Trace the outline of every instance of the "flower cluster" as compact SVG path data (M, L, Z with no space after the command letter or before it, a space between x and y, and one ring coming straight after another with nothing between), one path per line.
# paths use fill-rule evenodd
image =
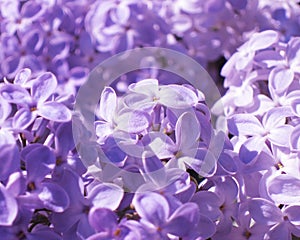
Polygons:
M1 66L0 77L6 77L12 80L17 72L26 67L32 69L34 76L45 71L52 71L56 76L60 86L60 91L71 91L75 94L77 89L87 77L89 71L106 58L121 51L138 47L156 46L170 48L192 56L204 65L215 75L214 69L219 67L217 63L211 63L222 57L229 58L236 48L251 36L253 32L268 29L273 29L282 32L281 38L286 40L299 33L299 23L298 19L300 8L295 1L280 1L274 5L272 0L249 1L245 0L214 0L204 1L198 0L142 1L132 0L128 1L110 0L102 1L98 0L52 1L29 0L25 1L15 0L2 0L0 4L0 11L1 29L0 42L1 52L0 56Z

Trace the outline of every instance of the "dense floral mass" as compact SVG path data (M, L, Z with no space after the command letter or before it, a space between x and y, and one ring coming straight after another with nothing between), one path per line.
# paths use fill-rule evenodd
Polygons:
M125 239L130 240L148 239L219 240L300 240L300 17L300 5L298 0L109 0L0 0L0 238L4 240L78 239L99 240ZM126 50L147 48L160 47L174 50L191 57L204 67L214 79L222 96L211 109L207 100L212 92L204 92L169 72L156 69L143 69L123 75L100 92L93 125L95 141L86 140L87 152L81 152L79 144L74 139L74 134L84 140L90 137L83 124L74 132L74 106L77 94L94 68L108 58Z

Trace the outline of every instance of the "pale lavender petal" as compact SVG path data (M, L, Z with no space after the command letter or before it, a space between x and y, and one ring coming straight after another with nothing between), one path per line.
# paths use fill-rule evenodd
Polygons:
M172 108L179 109L191 107L197 103L198 99L197 95L193 91L186 87L177 85L171 85L173 84L166 86L161 86L159 93L159 98L160 96L159 103L160 103L165 106Z
M109 123L105 121L99 120L94 122L95 128L95 132L99 139L98 140L101 144L104 143L105 139L110 135L113 133L113 129L111 123Z
M189 233L193 228L199 220L199 211L198 206L194 203L190 203L190 202L180 206L180 207L176 209L169 219L167 224L163 227L165 231L174 235L183 237L188 235Z
M279 40L279 34L275 31L271 30L267 30L259 33L255 33L251 39L249 40L249 44L252 51L254 51L267 48L274 44L275 43Z
M92 208L89 213L89 217L88 217L90 225L98 232L110 232L114 230L117 226L117 215L112 210L105 208Z
M295 150L300 151L300 125L299 125L295 127L290 136L290 145L293 150Z
M34 83L31 89L31 93L33 98L39 103L41 103L47 100L54 92L57 86L57 80L54 74L50 73L51 72L47 72L37 77L39 78L35 79Z
M133 200L133 204L137 212L141 217L141 218L158 227L161 227L166 221L169 215L169 211L170 211L168 202L167 201L164 197L157 193L151 192L141 194L137 193L136 194Z
M25 68L20 71L19 71L14 80L14 84L17 84L23 86L21 87L25 87L27 86L26 82L30 79L31 73L31 69L27 68Z
M31 98L27 90L18 85L8 84L4 85L3 84L0 88L0 94L6 101L10 103L21 104L26 104L31 102Z
M263 116L262 123L263 124L265 129L270 131L271 130L278 127L285 125L286 119L286 117L289 117L293 115L291 112L289 107L277 107L271 109Z
M200 125L195 115L189 112L186 112L180 116L176 124L175 129L176 140L176 144L180 150L184 149L188 149L196 145L198 140L200 136Z
M256 55L254 59L257 63L264 66L265 67L269 68L277 66L281 63L283 64L284 62L284 60L282 56L277 52L273 50L264 50L266 51L262 51L257 54Z
M46 119L56 122L67 122L71 120L72 116L71 110L61 103L55 102L48 102L38 105L37 113Z
M299 179L292 176L290 176L286 174L282 174L278 176L272 179L272 180L267 187L267 188L269 195L273 201L277 204L294 204L299 203L300 199L300 181Z
M249 209L251 217L259 224L272 225L280 222L283 220L283 216L281 210L273 203L267 200L263 199L257 199L259 198L250 200L249 205Z
M1 148L0 155L0 162L1 166L0 171L0 181L4 181L7 180L10 175L11 174L16 171L18 170L20 162L20 156L18 148L15 144L1 144L0 147Z
M256 117L251 114L235 114L232 118L228 119L228 128L231 133L237 136L250 136L261 135L265 132L260 122Z
M269 236L269 239L274 239L287 240L291 240L291 232L289 230L288 226L286 222L282 222L282 223L276 225L271 229L267 235Z
M1 182L0 184L0 207L1 205L0 212L0 225L5 226L12 226L15 219L18 213L18 205L15 198L8 192L2 184Z
M33 123L36 118L37 114L36 111L33 111L33 112L28 108L20 108L22 109L18 110L13 118L13 120L12 124L14 128L19 129L25 129Z
M207 217L202 215L200 215L200 217L197 229L197 236L198 234L201 238L206 239L210 238L216 231L216 226L214 222Z
M157 105L157 101L154 97L152 98L147 95L133 92L129 94L124 97L124 102L126 106L132 109L143 110L147 112L149 112Z
M277 67L270 72L269 79L269 83L274 90L279 94L280 94L286 91L293 81L294 79L294 73L291 69L287 68L283 68Z
M285 210L284 208L284 213L288 218L289 221L294 225L295 225L299 226L300 224L300 206L298 205L292 205L288 206Z
M91 200L94 206L94 207L101 208L107 208L113 210L115 210L119 205L124 196L124 192L122 188L115 184L109 183L103 183L94 187L88 196Z
M143 131L148 128L150 123L151 119L149 114L143 111L136 110L132 111L125 109L124 110L120 112L118 118L116 119L117 129L120 130L130 133L139 133Z
M55 212L62 212L66 210L69 206L70 203L69 198L67 194L62 187L55 183L48 182L44 182L43 184L42 182L41 188L38 194L39 199L44 203L45 208L49 209Z
M10 104L5 100L0 98L0 124L4 122L7 119L10 114L12 109Z
M288 43L287 54L287 58L291 67L294 71L299 73L299 70L298 70L300 63L299 59L300 55L300 51L299 49L300 43L299 38L291 38L291 39Z
M300 117L300 100L299 98L297 99L292 100L291 105L291 106L293 113L299 117Z
M158 89L159 84L157 79L143 79L145 80L135 83L131 84L128 86L128 90L134 92L148 96L154 97L158 97Z
M261 152L265 146L265 138L259 137L261 136L257 136L255 137L251 137L246 140L241 146L239 152L239 157L241 161L245 164L248 164L255 160L256 158Z
M200 191L196 193L195 193L191 201L197 203L199 208L200 214L205 216L209 218L210 220L215 221L219 218L222 213L221 212L220 207L222 204L221 200L220 199L217 195L216 193L208 191Z
M289 125L285 125L271 130L268 136L269 141L275 145L280 146L285 146L289 145L289 141L291 134L293 130L293 127Z
M109 87L105 87L101 95L100 102L100 111L99 113L101 117L102 118L107 121L110 122L112 122L117 106L117 97L115 92L113 88Z

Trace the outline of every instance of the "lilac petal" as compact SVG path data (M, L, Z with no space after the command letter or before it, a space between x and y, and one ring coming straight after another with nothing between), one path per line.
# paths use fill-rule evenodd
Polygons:
M230 204L234 203L238 194L238 188L237 183L232 177L228 176L227 176L223 179L220 178L215 180L215 183L217 187L217 192L222 200L221 200L224 204L224 202ZM233 209L233 206L232 207Z
M20 71L19 71L14 80L14 84L17 84L23 87L24 87L28 86L26 84L30 78L31 74L31 70L29 68L25 68Z
M287 240L291 240L291 232L289 230L288 226L286 222L282 222L282 223L276 225L271 229L267 235L269 236L269 239L274 239Z
M157 97L158 93L158 88L159 84L157 79L145 79L141 81L136 83L131 84L128 86L128 90L134 92L141 94L147 95L148 96Z
M123 189L117 185L109 183L103 183L98 185L93 188L89 195L89 200L90 198L94 206L95 207L100 208L104 207L109 209L114 210L119 206L122 199L123 199L124 193Z
M17 172L12 173L9 177L6 187L7 190L15 197L24 193L26 188L26 180L22 173L18 171L19 172L15 171Z
M183 86L175 85L169 84L171 85L165 86L161 86L159 96L160 97L159 101L161 104L171 108L179 109L191 107L197 103L198 101L197 95L193 91L188 88Z
M267 30L259 33L255 33L251 39L249 40L249 44L251 48L252 51L256 51L262 49L268 48L279 40L279 34L275 31L271 30Z
M12 124L14 128L19 129L25 129L33 123L37 116L36 111L32 112L31 112L29 108L21 108L21 109L17 111L17 112L13 118L13 120Z
M7 119L10 114L12 109L10 104L5 100L0 98L0 124L4 122Z
M124 102L126 106L132 109L143 110L147 112L150 112L157 104L157 100L154 99L154 100L150 97L144 94L134 93L130 93L124 97Z
M298 205L292 205L288 206L284 211L284 214L287 216L289 221L294 225L295 225L299 226L300 224L300 206Z
M269 135L268 136L269 141L275 145L280 146L286 146L289 144L289 140L292 132L293 131L293 127L289 125L285 125L271 130Z
M286 119L286 117L289 117L293 115L291 112L289 107L277 107L269 110L263 117L262 122L264 126L265 129L270 131L271 130L278 127L285 125Z
M55 144L56 154L61 157L65 157L67 156L69 151L74 149L75 145L74 140L72 136L72 126L71 122L66 122L68 123L62 123L57 129L55 133Z
M249 136L262 135L264 132L264 130L261 123L260 122L256 117L251 114L235 114L232 118L228 119L228 128L231 133L237 136Z
M5 145L0 145L1 146L0 157L0 162L1 166L0 171L0 181L2 181L7 180L11 173L12 173L18 170L20 161L20 156L18 148L15 144L3 144Z
M39 144L35 144L33 149L32 147L30 151L30 152L26 154L25 158L26 168L27 172L28 170L28 181L41 181L47 174L51 172L55 165L55 156L53 152L46 146ZM26 148L24 148L24 151L26 151Z
M0 212L0 226L11 226L13 223L18 213L18 205L14 197L6 190L4 186L0 183L0 207L1 205Z
M117 106L117 97L115 92L113 88L109 87L105 87L101 95L100 102L100 113L99 113L102 119L106 120L108 122L112 122Z
M148 149L159 158L162 159L166 158L170 158L174 156L174 152L178 149L177 148L172 139L168 136L167 135L160 132L150 132L143 137L142 141L145 146L146 149Z
M117 8L116 7L115 16L115 21L118 23L122 24L126 24L129 19L130 15L130 9L126 4L126 3L122 4L119 4Z
M112 134L113 132L112 124L105 121L99 120L94 122L96 135L100 138L96 141L100 141L101 144L103 144L106 138Z
M299 125L295 127L290 136L290 145L293 150L300 151L300 125Z
M54 74L50 73L51 72L46 72L41 75L36 79L35 80L33 85L31 89L31 93L34 100L35 99L38 103L42 103L46 101L54 92L57 86L57 80Z
M257 199L259 198L250 200L249 205L249 209L251 217L259 224L272 225L282 221L283 219L282 213L280 209L273 203L267 200L263 199Z
M299 98L297 99L292 100L291 105L291 106L293 113L299 117L300 117L300 100Z
M198 231L197 235L204 239L207 239L213 235L216 231L216 226L214 222L205 216L201 215L200 216L200 217L197 230Z
M77 205L81 207L83 202L84 202L84 185L82 180L80 176L69 168L65 168L59 177L56 181L67 193L71 202L72 206Z
M292 176L290 176L286 174L282 174L282 175L277 176L274 178L272 180L267 187L267 188L269 195L273 201L278 204L291 204L298 203L300 200L300 181L299 179Z
M246 140L241 146L239 152L239 157L241 161L245 164L248 164L255 160L256 158L261 152L265 146L265 139L261 137L257 136L255 137L251 137Z
M30 102L31 102L31 98L27 90L18 85L8 84L4 85L3 84L0 88L0 94L6 101L10 103L21 104L26 104Z
M180 157L179 160L183 161L187 165L199 174L203 176L212 176L216 171L217 161L213 153L205 148L199 148L197 149L193 149L189 155L187 156Z
M293 38L289 41L287 51L287 58L289 63L291 67L294 71L299 73L299 69L298 71L299 65L299 59L300 53L299 48L300 42L298 38Z
M80 220L77 226L77 230L76 231L78 237L79 235L80 239L86 239L90 236L95 233L95 231L90 224L87 216L85 215L83 215Z
M281 94L286 91L293 81L294 79L294 73L291 69L287 68L283 68L277 67L270 72L269 79L269 83L274 90L279 94Z
M195 193L191 201L197 203L199 208L200 214L205 216L209 218L210 220L215 221L219 218L222 213L221 212L219 207L223 204L222 203L220 199L214 192L206 191L200 191L196 193Z
M165 223L169 215L169 211L170 211L168 202L167 201L163 196L157 193L151 192L146 192L148 193L138 194L137 192L133 200L133 204L137 212L143 220L148 221L150 224L154 224L155 226L160 227Z
M284 61L283 57L277 52L273 50L264 50L266 51L262 51L257 54L256 55L254 59L257 63L264 66L265 67L269 68L273 67L278 66L278 64L285 62Z
M224 170L228 173L232 174L236 172L237 172L237 166L235 162L232 157L228 154L224 153L221 153L220 158L219 156L218 162L222 168Z
M72 113L71 112L66 106L61 103L55 102L48 102L38 105L38 111L37 109L38 114L46 119L56 122L66 122L70 121L72 117Z
M58 184L49 182L44 182L46 183L42 183L41 188L38 194L39 199L42 201L45 207L46 208L55 212L62 212L68 208L70 203L69 198L67 194L62 187L61 188Z
M124 109L124 110L120 112L118 118L116 119L117 129L123 131L130 133L139 133L143 131L148 128L151 120L149 114L143 111L136 110L132 111L128 110L129 109Z
M240 88L231 87L231 89L233 89L236 91L236 95L234 99L234 102L237 107L241 107L245 106L250 105L253 101L254 94L253 89L250 85L247 85Z
M162 186L166 181L167 180L165 172L164 166L160 160L160 159L155 156L147 157L147 152L143 153L142 160L144 168L145 174L145 178L148 178L154 183L158 186Z
M198 206L194 203L189 202L189 203L184 204L177 208L168 221L168 223L164 226L164 230L167 232L180 237L187 236L192 229L199 220L199 213ZM184 226L186 227L181 227Z
M109 209L105 208L92 208L89 213L89 222L92 227L98 232L110 232L114 230L117 226L117 216L114 212Z
M180 116L177 122L175 127L176 143L179 149L188 149L192 147L197 143L198 139L200 136L200 125L195 115L191 114L193 113L186 112Z

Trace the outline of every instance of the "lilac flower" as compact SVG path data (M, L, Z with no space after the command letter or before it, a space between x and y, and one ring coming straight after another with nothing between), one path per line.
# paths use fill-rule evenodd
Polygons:
M110 135L115 131L123 131L129 133L139 133L148 128L150 120L150 116L146 112L138 110L130 111L132 110L124 108L122 110L118 103L116 94L114 90L110 87L106 87L103 91L101 96L100 103L100 107L99 116L101 120L95 122L96 133L99 138L99 142L102 143Z
M198 102L197 95L191 90L183 86L176 85L160 86L159 87L158 80L154 79L148 79L132 84L128 87L130 92L124 99L124 103L130 108L137 109L146 109L144 110L152 109L158 104L171 108L179 109L186 108L192 106Z
M149 193L136 194L133 200L134 207L141 218L140 222L148 228L150 232L153 232L155 238L167 239L167 235L170 234L180 237L184 237L188 235L190 231L194 228L198 221L199 217L198 206L194 203L186 203L181 205L174 211L166 199L162 195L155 193L147 192ZM183 228L180 226L186 226Z
M263 148L266 140L277 146L287 146L289 137L293 129L293 127L289 125L285 125L286 112L282 111L281 112L279 108L270 110L263 116L262 123L254 116L250 114L237 114L228 120L228 125L229 131L235 135L244 136L251 136L244 143L240 150L240 157L243 158L246 163L250 162Z
M71 234L80 237L86 238L91 235L95 233L95 231L90 225L88 221L88 217L90 212L94 209L105 208L109 209L114 210L118 207L123 197L123 190L115 184L106 184L102 183L95 185L89 193L87 199L83 195L83 183L81 178L74 172L70 170L65 169L62 175L58 177L57 181L67 192L70 199L70 207L61 213L57 213L53 214L53 222L55 229L66 234ZM71 228L75 228L74 230Z
M141 233L142 226L139 226L138 222L131 220L127 220L129 221L124 220L118 223L118 219L116 214L112 210L105 208L92 209L89 217L89 221L91 225L97 232L97 233L89 237L88 240L105 239L109 240L110 239L123 239L128 238L137 239L145 237L146 231Z
M250 200L249 205L249 209L250 215L257 223L262 225L269 226L270 230L265 234L271 239L277 238L284 239L291 239L291 232L296 236L300 237L299 220L299 213L300 207L296 205L292 205L285 207L281 210L275 205L271 202L264 199L257 198Z
M13 127L26 129L36 118L39 115L49 120L60 122L66 122L71 120L71 112L67 107L60 103L53 101L48 101L48 100L55 90L57 85L57 81L55 76L51 73L48 72L41 75L35 80L31 87L31 95L23 88L21 86L12 84L8 84L1 86L0 95L9 102L20 106L20 108L15 115L13 121Z

